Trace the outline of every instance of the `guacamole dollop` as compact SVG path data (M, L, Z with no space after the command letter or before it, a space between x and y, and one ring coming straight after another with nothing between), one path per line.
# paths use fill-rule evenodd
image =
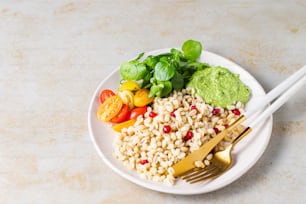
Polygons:
M186 86L194 88L196 93L204 99L206 103L225 108L230 105L233 105L239 101L245 104L249 101L250 95L250 90L245 84L240 81L238 74L234 74L229 70L225 68L217 66L218 67L208 67L203 70L197 71L193 74L190 81Z

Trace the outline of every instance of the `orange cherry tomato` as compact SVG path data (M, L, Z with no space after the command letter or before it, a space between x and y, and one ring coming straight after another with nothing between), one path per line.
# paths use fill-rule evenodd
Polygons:
M150 98L149 95L149 90L147 89L140 89L137 91L136 92L134 96L134 105L137 107L142 107L147 105L153 101L154 99L155 98Z
M112 129L118 132L121 132L123 128L128 128L128 127L133 125L136 121L136 119L130 119L132 120L128 120L124 122L116 124L117 125L112 126Z
M100 93L100 97L98 98L100 98L100 102L103 103L104 103L105 100L110 97L115 95L115 94L112 90L106 89L104 90Z
M143 106L145 107L140 107L134 108L131 112L129 119L138 119L136 118L140 115L144 115L147 111L147 106Z
M97 118L102 121L104 122L108 122L119 113L123 105L121 98L119 96L115 95L116 96L112 96L106 99L97 112Z
M120 123L127 120L129 117L130 113L128 105L124 104L123 105L119 113L114 117L110 120L111 122L116 123Z

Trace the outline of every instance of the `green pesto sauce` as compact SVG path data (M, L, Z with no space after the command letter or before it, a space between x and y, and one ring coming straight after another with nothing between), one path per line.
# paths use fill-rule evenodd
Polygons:
M203 70L197 71L193 74L190 81L187 85L187 87L193 87L196 93L204 99L206 103L225 108L230 105L237 103L239 101L245 104L249 101L250 95L250 91L247 86L240 81L238 74L234 74L227 69L222 67L210 67Z

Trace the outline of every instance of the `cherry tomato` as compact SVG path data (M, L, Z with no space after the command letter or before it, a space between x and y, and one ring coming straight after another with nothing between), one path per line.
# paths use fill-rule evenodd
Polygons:
M140 89L135 93L134 98L134 105L137 107L142 107L147 105L153 101L154 99L155 98L151 98L147 95L149 95L149 90L147 89Z
M144 115L147 111L147 106L143 106L145 107L140 107L134 108L131 112L129 119L135 119L140 115Z
M136 91L140 89L140 87L138 83L134 81L127 81L125 82L119 87L119 91L127 90L132 91Z
M122 90L124 91L119 91L118 94L118 96L122 99L123 103L128 105L130 109L133 109L134 108L134 104L133 100L134 96L132 92L128 90Z
M129 117L130 113L128 105L124 104L123 105L119 113L114 117L110 120L111 122L116 123L120 123L127 120Z
M102 121L104 122L108 122L109 121L119 113L121 109L123 104L121 99L119 96L115 95L116 96L112 96L106 99L103 104L102 104L97 112L97 118Z
M115 95L115 94L112 90L106 89L102 91L99 98L100 98L100 102L103 103L104 103L105 100L110 97Z
M133 125L136 121L136 119L130 119L132 120L128 120L124 122L116 124L117 125L112 126L112 129L118 132L122 132L120 131L124 128L126 128Z

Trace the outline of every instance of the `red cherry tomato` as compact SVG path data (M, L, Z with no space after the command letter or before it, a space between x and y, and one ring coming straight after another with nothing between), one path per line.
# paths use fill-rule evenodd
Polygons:
M103 103L104 103L104 101L110 97L115 95L115 94L112 90L106 89L102 91L100 95L100 102Z
M128 105L124 104L123 105L120 111L116 116L111 119L111 122L116 123L120 123L129 119L130 113Z
M140 107L134 108L131 112L129 119L135 119L140 115L144 115L147 111L147 106L143 106L145 107Z

